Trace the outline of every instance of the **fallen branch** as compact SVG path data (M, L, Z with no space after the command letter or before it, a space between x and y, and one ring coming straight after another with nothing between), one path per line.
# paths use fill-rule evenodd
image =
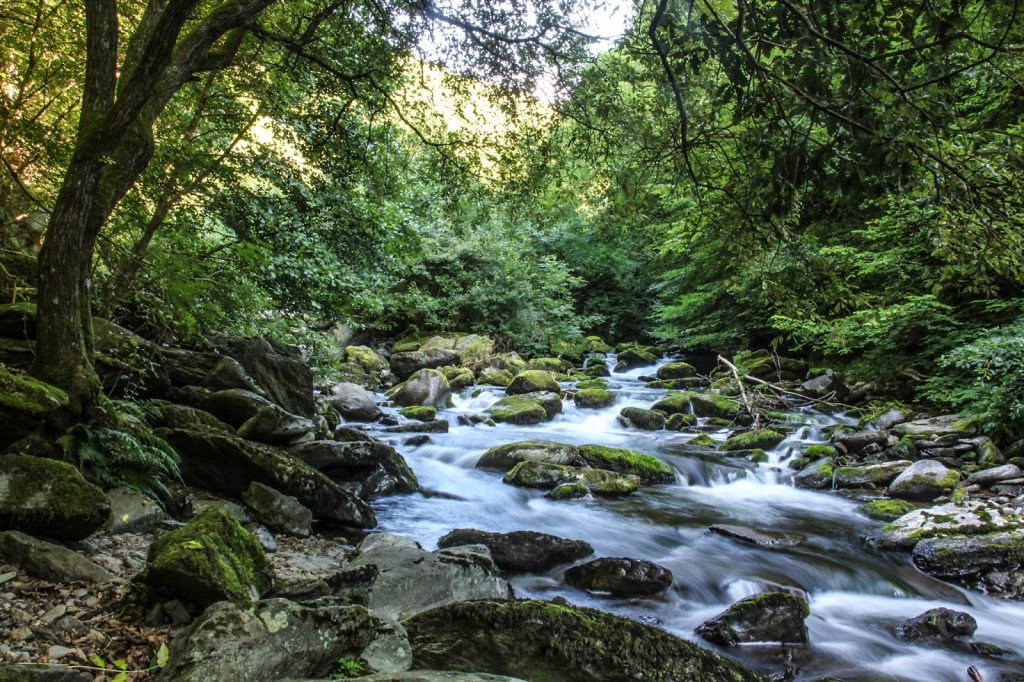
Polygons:
M835 395L834 391L824 398L816 398L797 392L782 387L752 376L746 373L740 378L738 368L732 363L719 354L717 358L720 363L725 365L730 368L739 381L741 393L743 394L745 403L747 401L745 392L743 389L743 381L748 380L765 386L771 389L777 393L782 393L798 397L809 401L813 403L824 404L835 407L854 408L854 406L828 400L827 398Z
M736 366L721 356L719 354L718 361L727 365L732 372L736 379L739 387L742 399L747 410L755 422L755 427L759 425L760 419L760 412L755 412L743 385L743 381Z

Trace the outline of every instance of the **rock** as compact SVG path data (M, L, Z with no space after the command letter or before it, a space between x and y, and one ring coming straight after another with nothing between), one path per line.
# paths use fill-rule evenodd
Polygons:
M739 402L719 394L711 393L698 393L690 396L690 405L693 414L698 417L704 417L728 419L735 418L741 407ZM653 409L659 409L657 402Z
M36 322L37 316L36 303L22 302L0 305L0 337L16 339L32 340L36 339Z
M668 363L659 367L656 373L658 379L663 380L684 379L691 378L696 376L696 369L691 365L685 362L677 361Z
M274 489L261 483L253 481L241 497L259 520L273 530L298 537L307 537L311 534L312 513L295 498L281 493Z
M800 391L809 396L819 398L832 394L841 400L849 393L849 389L838 374L829 368L823 374L808 380L801 384Z
M592 592L609 593L616 596L632 597L651 596L667 590L672 584L673 578L671 571L650 561L625 558L602 557L570 568L565 572L565 579L568 584Z
M250 391L239 389L227 389L211 393L202 400L199 407L224 422L238 429L238 436L271 444L288 443L304 436L315 429L312 420L291 414L268 400Z
M568 682L620 682L624 680L726 682L766 682L766 678L738 664L653 627L598 610L562 606L548 602L530 601L460 603L427 612L405 622L413 646L414 666L475 672L498 672L533 680L558 680Z
M262 338L220 337L215 339L215 346L218 351L237 361L268 399L288 412L301 417L312 417L315 413L313 390L313 374L299 347L282 343L268 336Z
M561 388L559 384L550 373L539 370L526 370L516 375L506 389L506 393L511 396L514 395L538 392L549 392L557 394L561 392Z
M445 335L436 335L428 338L421 343L418 350L425 351L436 349L454 350L458 355L460 364L467 364L488 358L494 350L494 340L488 337L475 334L449 334Z
M107 498L100 489L85 480L75 466L52 459L20 454L0 455L0 530L12 529L62 540L77 540L85 538L100 528L109 519L110 507Z
M669 415L678 414L691 414L690 399L697 394L687 391L672 393L663 399L654 403L652 409Z
M290 448L290 453L323 473L335 482L356 485L363 497L368 498L399 493L415 492L420 489L417 477L400 453L390 446L367 436L362 440L345 442L331 441L315 441Z
M915 440L919 439L936 438L947 436L961 437L971 435L974 430L958 415L945 415L936 417L897 424L892 429L892 433L901 436L909 436Z
M91 682L94 678L92 674L66 665L46 664L0 663L0 681L5 682Z
M949 503L909 512L883 527L880 531L868 537L869 542L884 549L911 549L921 540L939 537L981 535L998 531L1024 529L1024 519L1019 515L1005 513L1006 509L996 504L983 501L974 501L963 504Z
M618 418L619 423L628 428L653 431L665 429L666 424L666 419L663 413L651 410L635 407L625 407L620 412Z
M405 672L376 674L358 678L362 682L526 682L518 678L476 672L468 673L449 671L414 670Z
M0 531L0 555L6 563L12 564L34 577L55 582L75 582L104 583L115 579L107 571L80 555L62 546L40 540L17 531Z
M157 432L181 455L181 473L186 483L240 498L252 481L257 481L295 498L313 512L315 518L345 526L360 528L370 528L377 524L373 512L365 503L300 459L269 446L202 429L162 429Z
M159 400L150 400L143 403L144 407L143 416L147 424L152 428L181 428L202 427L228 434L234 434L236 430L209 412L200 409Z
M59 433L60 429L52 421L51 415L68 405L68 395L62 390L23 374L13 373L0 366L0 424L4 425L0 433L0 450L34 432L51 428Z
M788 592L774 591L766 592L743 599L733 604L724 612L705 622L696 629L697 634L710 642L724 646L750 642L776 642L784 644L806 643L808 639L805 620L810 614L809 604L803 597Z
M538 403L545 411L547 421L555 418L562 410L562 400L560 394L546 391L539 391L519 395L513 397L522 400L528 400Z
M671 467L654 456L625 449L618 449L597 445L584 445L579 448L579 455L591 467L639 477L642 483L671 483L675 481L674 471Z
M528 370L538 370L551 373L565 373L572 369L572 363L559 358L545 357L528 360L526 365Z
M913 504L904 500L892 499L881 499L868 502L862 508L865 514L874 518L889 521L894 520L916 509Z
M1012 572L1019 571L1024 563L1024 529L991 533L967 537L934 537L920 540L914 548L912 558L915 565L924 572L943 579L953 579L965 582L991 571Z
M447 404L451 394L451 388L443 374L433 369L421 369L405 381L388 391L388 396L398 404L403 406L428 405L443 409Z
M432 552L423 551L415 542L395 536L378 534L369 536L360 544L358 553L343 571L331 579L336 594L363 605L376 615L387 619L402 620L436 607L474 599L512 599L511 586L497 575L497 569L486 548L478 546L450 548Z
M400 626L385 624L361 606L345 605L326 599L303 606L283 599L268 599L251 607L229 602L220 602L210 607L190 626L171 641L168 665L156 676L158 680L174 682L234 682L238 680L278 680L288 678L326 678L334 671L342 658L358 660L382 633L402 632Z
M107 492L107 496L110 506L110 514L106 529L109 534L114 535L129 533L145 533L151 531L170 518L168 514L157 504L151 499L133 490L125 488L116 488Z
M443 367L439 369L448 381L450 388L454 391L458 391L470 387L476 383L476 378L471 370L467 368L451 366L452 367Z
M832 457L822 457L799 471L794 478L794 482L797 487L811 489L819 489L830 488L833 486L834 472L834 461Z
M584 484L594 495L618 496L631 494L639 488L640 480L637 476L619 474L614 472L598 469L572 467L533 461L525 461L518 464L503 476L503 482L520 487L546 489L553 489L567 483L575 483Z
M519 463L525 461L534 461L554 464L576 466L583 464L577 446L549 441L521 441L494 447L486 451L476 463L477 468L506 472Z
M770 531L758 530L746 527L724 524L717 524L709 527L708 532L762 547L771 548L788 547L798 545L804 540L800 537L778 531Z
M786 435L770 429L754 429L752 430L735 434L729 437L724 443L722 447L724 451L734 451L758 449L770 449L782 442Z
M391 433L448 433L450 425L447 420L431 420L433 421L414 422L393 426L387 427L384 432Z
M977 622L970 614L946 608L933 608L917 616L904 621L897 627L896 633L899 638L909 642L924 640L947 642L960 638L971 638L977 629Z
M460 354L453 350L435 348L421 351L400 352L393 353L390 359L391 370L401 379L406 379L418 371L424 369L435 369L442 366L457 365L461 364Z
M836 468L834 480L837 488L862 488L870 485L879 486L886 486L901 473L911 466L912 462L905 460L899 460L892 462L888 462L858 466Z
M1020 478L1022 475L1022 469L1013 463L981 470L973 473L968 476L967 481L969 485L973 484L988 485L1002 481Z
M587 498L590 494L590 489L583 483L572 482L560 484L548 492L545 497L555 500L561 500Z
M616 358L617 362L614 371L618 373L625 372L635 368L656 364L657 358L654 353L643 347L636 346L623 349L618 353Z
M432 421L436 419L437 413L437 408L432 406L419 406L417 405L404 408L400 410L400 414L407 419L422 421Z
M919 460L908 467L889 484L888 494L892 497L901 499L926 501L936 498L945 491L953 488L960 480L959 472L947 468L942 464L933 460Z
M683 431L686 427L695 425L697 422L697 418L691 414L685 414L677 413L669 416L666 421L666 429L673 431Z
M514 380L514 375L508 369L500 369L493 367L486 367L477 378L477 384L506 387Z
M550 418L548 410L540 402L518 395L513 395L502 398L485 411L490 418L497 422L505 422L520 425L526 425L537 424Z
M575 405L580 408L597 409L608 407L614 403L615 399L615 395L610 391L598 388L591 388L578 391L573 397Z
M344 419L354 421L373 421L380 417L382 413L373 395L359 384L347 382L341 382L331 388L329 401L331 405Z
M437 542L440 548L477 544L487 546L498 568L505 571L522 572L545 571L557 565L574 561L593 554L593 546L583 541L566 539L551 535L532 531L515 531L507 533L496 533L470 529L455 529L444 536Z
M874 444L884 444L889 436L888 432L881 430L864 430L853 432L838 432L835 438L835 442L842 445L849 453L857 453L864 449L866 446Z
M228 600L251 604L272 588L274 577L273 572L260 545L233 517L213 507L196 516L180 529L160 535L150 548L148 555L149 566L138 580L156 593L177 598L204 608L217 601Z
M347 346L344 351L344 357L346 361L359 365L367 374L378 377L384 372L390 371L390 367L388 361L372 349L365 346Z

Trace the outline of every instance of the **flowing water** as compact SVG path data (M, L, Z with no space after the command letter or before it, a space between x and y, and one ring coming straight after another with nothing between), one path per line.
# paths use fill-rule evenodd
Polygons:
M805 590L810 602L809 645L792 647L746 645L722 651L766 671L797 668L797 681L832 676L849 681L964 681L968 666L976 665L990 682L1006 671L1021 671L1019 657L1000 661L963 650L903 643L893 633L898 622L940 605L968 612L979 622L975 638L1024 654L1024 604L987 598L929 577L915 569L906 554L872 550L861 541L862 534L882 524L859 513L860 503L833 494L796 489L786 462L802 445L824 441L823 429L852 419L794 407L791 419L799 425L787 439L769 453L770 461L755 465L744 459L697 455L680 447L695 434L626 430L615 419L624 406L649 407L668 392L644 387L637 377L654 372L649 366L610 378L617 402L607 409L579 409L569 402L553 421L533 426L457 426L459 413L480 413L505 393L488 387L474 399L468 390L441 417L453 424L449 434L431 434L431 443L418 447L403 446L398 438L391 439L415 470L423 487L441 494L388 497L375 504L381 530L410 536L432 549L440 536L457 527L495 531L532 530L589 541L598 555L649 559L672 570L675 581L671 590L653 598L625 599L594 595L563 584L564 565L546 574L515 575L511 580L518 596L545 599L563 596L575 604L604 609L654 625L708 647L692 630L739 599L776 584ZM479 456L490 447L515 441L540 439L577 444L594 443L652 453L677 468L676 484L649 486L626 498L551 501L541 491L520 489L502 483L500 474L473 468ZM707 533L707 527L720 522L802 535L806 540L794 547L765 549ZM729 433L724 430L710 435L723 440Z

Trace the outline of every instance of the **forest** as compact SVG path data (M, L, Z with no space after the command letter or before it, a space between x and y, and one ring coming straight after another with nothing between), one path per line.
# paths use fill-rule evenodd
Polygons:
M139 680L931 680L1024 680L1024 160L1024 8L1018 0L291 0L0 0L0 679Z

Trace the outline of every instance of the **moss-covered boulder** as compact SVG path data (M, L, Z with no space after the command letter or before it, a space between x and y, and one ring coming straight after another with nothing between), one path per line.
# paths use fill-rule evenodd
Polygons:
M32 340L36 338L36 304L24 301L15 303L0 305L0 337L25 340Z
M693 413L699 417L715 417L725 419L734 419L740 411L741 404L737 401L716 393L698 393L691 397L690 402Z
M589 378L576 382L576 390L597 389L607 390L609 386L608 382L604 379L600 378ZM574 381L576 376L579 376L574 374Z
M539 682L619 682L623 680L726 682L766 682L765 677L738 664L656 628L625 618L593 609L567 607L539 601L481 602L455 604L423 613L405 622L413 649L414 667L503 674Z
M410 406L400 410L400 414L405 418L421 421L430 421L435 419L437 414L437 409L432 406Z
M180 529L160 535L150 548L148 556L149 567L140 577L141 583L157 594L175 597L201 607L223 600L252 603L272 588L274 580L273 571L258 541L231 516L219 508L211 507L194 518Z
M522 572L546 571L558 565L571 562L593 554L593 548L589 543L532 531L515 531L507 533L488 532L475 529L455 529L438 540L438 548L446 548L469 545L484 545L488 548L497 567L503 571Z
M549 357L533 358L527 361L527 366L528 370L538 370L553 373L564 373L573 368L572 363L559 358Z
M912 561L921 570L933 576L957 582L968 587L984 589L987 593L1011 599L1024 599L1024 576L1020 573L1024 567L1024 528L1012 531L989 533L967 537L936 537L922 540L913 548Z
M465 367L457 366L446 366L438 369L448 381L450 388L454 391L459 391L473 385L477 382L473 371Z
M494 367L488 367L483 369L477 378L477 383L484 385L506 387L513 381L514 377L513 373L507 369L501 369Z
M375 377L379 377L382 372L389 371L390 367L388 361L370 348L365 346L347 346L344 351L344 357L347 362L351 362L359 365L365 371L369 374Z
M614 347L607 343L600 336L588 336L584 339L590 352L594 353L605 354L611 352Z
M600 388L587 388L576 392L573 398L574 402L577 407L591 409L598 409L611 406L615 400L615 395L611 391Z
M654 403L651 409L663 412L669 415L678 414L691 414L690 400L697 394L683 390L682 392L673 393Z
M622 557L601 557L567 569L565 579L568 584L592 592L605 593L625 597L636 597L651 596L667 590L672 584L673 578L671 571L653 562Z
M531 461L519 463L503 476L503 482L519 487L545 489L550 490L567 483L579 483L585 485L594 495L613 496L627 495L636 491L640 484L640 477L600 469L575 467Z
M673 431L681 431L688 427L696 425L697 419L693 414L676 413L674 414L668 415L665 424L666 429Z
M771 591L749 597L735 603L724 612L704 623L696 629L697 634L712 643L727 646L748 642L776 642L787 644L807 642L807 628L804 621L811 614L806 598L789 592Z
M658 411L650 410L637 407L625 407L620 412L618 418L618 422L623 426L627 428L634 428L642 430L655 431L664 429L666 425L666 418L664 414Z
M399 493L417 492L419 484L414 473L400 453L389 445L360 433L361 438L345 441L333 440L318 440L300 444L289 449L289 453L323 473L332 481L340 484L347 489L357 490L361 498L368 499ZM350 434L338 433L344 438Z
M913 463L905 459L892 462L887 462L857 466L840 467L835 470L834 482L837 487L844 488L860 488L870 486L886 486Z
M784 440L785 435L770 429L755 429L730 436L723 444L723 449L727 451L731 451L761 449L769 449L777 445Z
M390 365L393 372L400 378L404 380L420 370L425 369L435 369L439 367L461 364L461 359L457 351L442 349L432 349L423 351L397 352L390 357Z
M439 371L435 369L422 369L417 371L405 381L399 384L388 391L387 395L398 404L404 406L427 405L442 408L446 406L451 393L451 388L445 376Z
M61 545L44 541L20 532L11 530L0 532L0 561L15 566L29 576L57 583L77 582L104 583L114 580L114 576L81 555ZM6 679L0 674L0 681Z
M579 454L586 463L595 468L607 470L639 477L643 483L670 483L675 481L674 473L671 467L654 456L625 449L619 449L596 445L584 445L579 448Z
M718 442L707 434L701 433L687 442L686 445L698 448L709 449L717 448Z
M27 375L12 372L4 367L0 368L0 448L2 449L31 433L45 430L51 426L55 413L68 406L68 396L64 391Z
M590 496L590 490L585 484L576 482L561 484L550 490L546 495L547 498L554 500L563 500L584 498Z
M617 356L617 363L613 371L618 373L625 372L635 368L653 365L657 363L657 357L653 350L649 348L638 346L633 346L620 350Z
M534 461L570 466L583 464L577 446L549 441L520 441L494 447L486 451L476 463L477 468L506 472L521 462L526 461Z
M1009 508L987 501L976 500L963 503L948 503L911 511L887 524L867 538L870 543L884 549L909 550L922 540L939 538L976 536L1005 531L1024 531L1024 519Z
M110 509L107 498L100 489L85 480L77 469L71 465L57 460L21 454L0 455L0 530L18 530L34 535L40 535L62 540L79 540L91 535L107 521Z
M932 500L955 487L960 480L960 472L948 468L938 461L925 459L915 462L901 472L889 485L888 494L892 497L901 499L927 501Z
M898 499L881 499L871 501L863 505L862 510L866 515L880 520L891 521L915 510L915 506L909 501Z
M657 378L661 380L688 379L696 376L696 369L691 365L685 362L678 361L668 363L659 367L656 373Z
M560 393L561 389L559 384L550 372L539 370L527 370L517 374L507 387L506 392L510 395L523 394L535 392L547 392Z
M802 469L795 476L794 481L797 487L809 489L819 489L832 488L835 476L834 458L830 457L824 457L813 462Z
M535 424L554 418L562 409L561 399L557 393L541 391L527 394L505 396L485 411L493 421L523 425Z

